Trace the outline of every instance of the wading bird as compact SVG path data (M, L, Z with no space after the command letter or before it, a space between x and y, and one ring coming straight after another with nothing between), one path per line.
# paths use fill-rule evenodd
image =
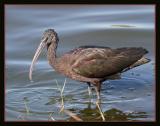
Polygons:
M57 34L54 29L49 29L44 32L44 33L42 37L41 42L34 56L30 67L29 76L30 80L32 80L32 75L33 67L41 52L44 47L47 47L47 57L49 61L49 64L57 71L72 79L83 82L86 82L90 87L91 83L95 88L97 93L98 100L100 96L101 83L106 80L108 76L115 75L115 74L123 72L132 68L139 65L149 62L149 59L143 57L148 51L145 49L141 47L128 47L122 48L112 49L108 47L96 46L82 46L78 48L72 50L59 57L56 56L56 51L59 39Z

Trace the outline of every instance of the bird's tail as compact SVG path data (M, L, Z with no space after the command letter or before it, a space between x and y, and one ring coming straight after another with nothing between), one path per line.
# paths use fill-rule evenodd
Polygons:
M123 72L127 71L138 66L145 64L151 61L151 60L145 57L143 57L136 62L127 68L122 71Z

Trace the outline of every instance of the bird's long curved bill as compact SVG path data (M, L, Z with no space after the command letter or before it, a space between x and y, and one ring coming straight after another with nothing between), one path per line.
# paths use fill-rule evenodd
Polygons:
M32 61L29 72L29 79L32 80L32 74L33 68L40 54L46 45L45 41L47 39L45 39L43 40L42 40L38 48L39 49L37 49Z

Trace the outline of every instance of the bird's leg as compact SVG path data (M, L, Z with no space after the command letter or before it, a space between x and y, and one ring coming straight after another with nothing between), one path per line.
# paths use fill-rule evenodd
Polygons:
M95 85L95 90L97 95L97 99L100 100L100 96L101 84L100 82L96 82Z
M95 88L97 96L98 101L100 98L100 92L99 87L101 86L96 86Z
M92 92L91 91L91 83L89 82L87 82L88 86L88 92L90 97L91 95Z

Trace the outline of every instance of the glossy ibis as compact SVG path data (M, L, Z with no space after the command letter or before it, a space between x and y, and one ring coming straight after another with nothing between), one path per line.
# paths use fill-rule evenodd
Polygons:
M57 34L54 29L49 29L44 32L44 33L42 37L41 42L34 56L30 67L29 76L30 80L32 80L32 75L33 67L41 52L44 47L47 47L47 51L48 51L47 55L49 62L50 65L57 71L72 79L87 83L88 85L92 84L95 88L97 93L98 100L100 96L101 83L107 79L107 77L115 74L120 73L136 66L149 62L149 60L148 59L143 57L143 55L149 52L145 49L141 47L128 47L122 48L112 49L108 47L96 46L82 46L78 48L72 50L64 54L63 56L59 57L56 56L56 51L59 39Z

